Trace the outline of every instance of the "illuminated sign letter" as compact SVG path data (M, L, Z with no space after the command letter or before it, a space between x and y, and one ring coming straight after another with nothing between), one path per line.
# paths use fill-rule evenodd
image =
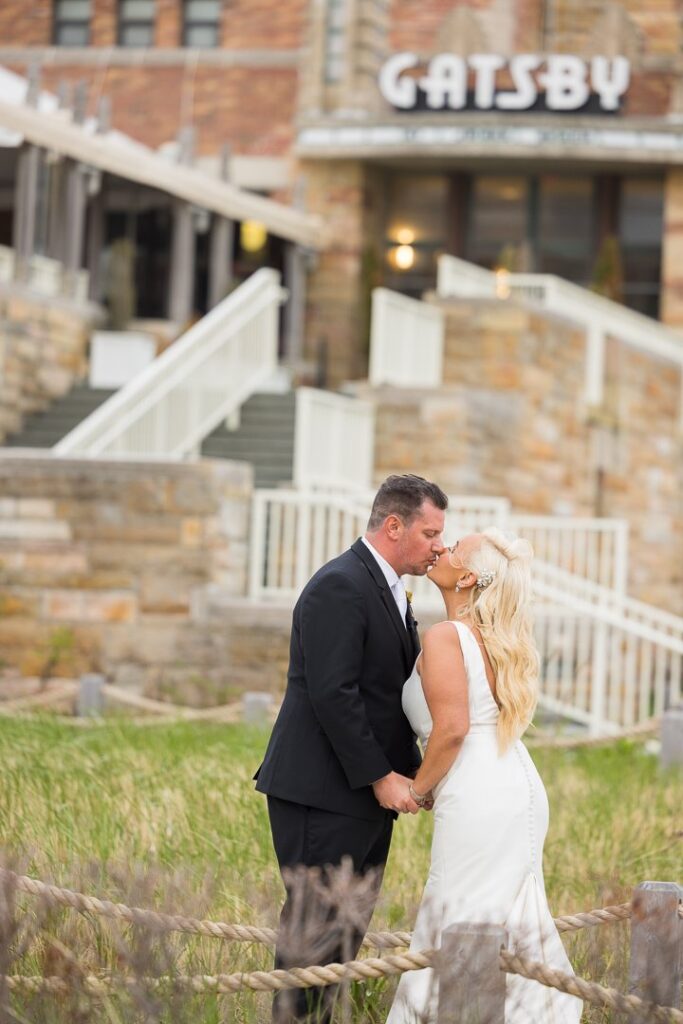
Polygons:
M607 110L613 110L618 109L620 98L625 92L628 87L630 78L630 65L628 59L623 56L616 56L611 60L601 55L592 59L591 66L591 79L593 88L599 94L601 107Z
M537 87L531 72L537 69L541 62L541 58L535 55L525 54L513 57L510 62L510 71L515 91L499 93L496 97L496 106L503 110L520 110L527 109L533 105L537 97Z
M469 65L475 72L474 106L480 109L492 109L495 93L495 72L505 66L505 60L497 55L485 54L475 54L470 56L468 61Z
M418 58L415 54L404 52L396 54L388 59L381 68L379 79L380 90L389 103L400 109L411 109L416 105L417 93L417 86L415 80L409 76L401 77L404 72L417 66L419 62Z
M589 97L589 86L587 80L587 69L584 61L574 55L550 55L547 60L547 71L539 76L539 82L546 87L546 104L549 109L560 110L571 110L580 108L586 103Z
M419 81L420 88L426 93L426 101L428 106L433 109L441 109L446 106L450 109L461 109L465 106L467 93L467 73L465 63L463 59L453 54L443 53L434 57L429 64L427 76L422 77Z

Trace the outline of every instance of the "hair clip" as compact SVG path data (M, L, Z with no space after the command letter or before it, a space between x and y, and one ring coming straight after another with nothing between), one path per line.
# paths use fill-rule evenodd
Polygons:
M496 571L483 571L478 578L476 582L476 586L479 590L483 590L492 583L496 576Z

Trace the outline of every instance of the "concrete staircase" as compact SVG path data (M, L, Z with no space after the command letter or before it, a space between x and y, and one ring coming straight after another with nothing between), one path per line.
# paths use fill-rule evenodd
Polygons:
M234 430L227 430L223 424L204 440L200 451L203 456L249 462L253 465L255 486L259 488L273 488L292 481L293 471L295 412L295 391L283 393L258 393L251 396L241 408L239 427Z
M242 407L239 427L235 430L228 430L223 424L204 440L201 449L202 456L250 462L254 465L255 486L265 488L275 487L292 481L295 416L295 393L291 391L286 393L259 393L252 395ZM46 410L28 417L22 431L7 438L3 444L8 447L51 448L115 392L105 389L93 389L80 383Z
M93 389L84 384L78 384L63 396L52 403L46 410L28 416L21 431L8 437L2 444L6 447L39 448L51 448L115 392L107 389Z

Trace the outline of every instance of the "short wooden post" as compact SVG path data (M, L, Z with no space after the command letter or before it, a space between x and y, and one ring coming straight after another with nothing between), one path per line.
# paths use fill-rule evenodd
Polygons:
M678 705L665 711L662 718L661 735L661 763L663 767L669 767L674 765L683 766L683 705Z
M105 680L101 674L87 673L80 677L76 711L78 717L86 717L102 714L104 707L104 698L103 687Z
M507 933L502 926L485 924L459 923L451 926L444 931L436 970L439 984L437 1024L504 1024L505 1006L506 976L500 967L500 952L507 942Z
M268 717L272 699L270 694L261 692L246 692L243 696L243 719L246 724L265 727L268 723Z
M631 954L629 978L629 992L641 998L661 1005L681 1008L681 956L683 952L683 923L678 913L683 891L677 883L646 881L637 886L633 893L631 927ZM640 1015L634 1015L632 1021L645 1020Z

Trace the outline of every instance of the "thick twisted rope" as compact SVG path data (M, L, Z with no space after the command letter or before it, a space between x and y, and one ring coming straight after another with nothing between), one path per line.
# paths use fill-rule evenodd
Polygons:
M0 869L0 878L4 878L16 891L43 898L83 913L89 913L116 919L146 927L158 931L176 931L233 941L274 945L278 935L274 929L248 925L237 925L180 915L173 915L104 900L78 892L48 884L39 880L4 869ZM559 931L572 931L631 918L631 904L625 903L556 918L555 923ZM409 946L412 936L408 931L392 932L380 931L366 933L363 944L375 948L397 948ZM679 908L679 913L683 914L683 908Z
M636 996L624 994L615 989L606 987L579 977L558 971L542 963L528 960L501 949L501 968L507 973L519 975L547 986L580 998L585 1001L597 1006L609 1007L621 1013L632 1014L638 1013L642 1017L665 1024L683 1024L683 1012L672 1007L666 1007L643 1000Z
M50 685L45 688L33 693L0 702L0 714L11 715L59 703L65 699L75 696L78 685L74 682L65 680L55 685Z
M262 992L270 992L313 987L326 987L344 981L363 981L399 974L434 966L439 951L430 950L419 953L408 953L377 958L283 970L259 971L226 975L201 975L136 979L138 978L88 975L78 979L81 990L95 996L107 995L117 988L129 988L143 984L152 990L168 987L199 993L229 994L245 989ZM662 1024L683 1024L683 1012L672 1007L664 1007L575 976L558 971L545 964L520 957L505 950L500 951L500 969L578 997L594 1005L611 1008L623 1013L635 1013ZM10 991L61 993L68 992L71 985L59 977L21 976L5 976L4 980Z
M582 747L593 747L600 746L625 739L643 738L658 731L662 719L654 717L635 725L611 734L594 737L576 736L560 736L544 735L538 732L525 736L525 741L530 747L539 748L549 747L554 748L572 749Z

